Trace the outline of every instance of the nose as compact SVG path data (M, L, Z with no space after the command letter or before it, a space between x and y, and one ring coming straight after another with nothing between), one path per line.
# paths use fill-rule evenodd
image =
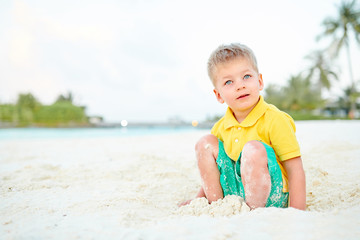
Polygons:
M238 79L236 82L236 89L239 90L245 88L245 83L242 79Z

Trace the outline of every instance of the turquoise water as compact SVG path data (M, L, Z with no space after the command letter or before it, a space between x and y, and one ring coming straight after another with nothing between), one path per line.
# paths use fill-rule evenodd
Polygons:
M168 134L175 133L192 131L196 131L198 129L191 127L133 127L129 128L20 128L0 129L0 140L25 139L39 139L74 138L88 138L111 137L119 137L136 136L149 135Z

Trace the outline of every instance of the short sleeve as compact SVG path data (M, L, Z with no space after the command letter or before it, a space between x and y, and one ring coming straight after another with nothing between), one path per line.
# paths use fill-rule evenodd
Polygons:
M211 134L215 135L217 138L223 141L221 135L221 134L223 127L223 118L222 118L218 120L213 126L211 130Z
M295 124L293 119L287 114L282 112L273 118L269 134L271 144L274 150L280 161L283 161L300 156L300 148L295 134L296 130Z

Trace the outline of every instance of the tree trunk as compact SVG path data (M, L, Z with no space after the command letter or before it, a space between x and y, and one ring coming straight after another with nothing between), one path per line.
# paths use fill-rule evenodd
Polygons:
M355 117L356 105L356 97L353 96L356 94L355 84L353 76L351 60L349 47L349 43L347 43L346 46L347 54L349 69L349 73L351 84L350 92L349 96L350 104L350 110L348 115L350 119L353 119Z

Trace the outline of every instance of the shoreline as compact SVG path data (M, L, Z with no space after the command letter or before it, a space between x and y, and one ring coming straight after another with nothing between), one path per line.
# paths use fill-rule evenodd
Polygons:
M122 124L120 123L111 123L91 124L85 125L83 124L79 125L75 125L67 126L69 125L51 126L32 125L26 126L18 126L15 124L9 125L11 124L4 124L0 123L0 129L25 128L40 128L38 129L45 128L43 129L52 128L66 129L79 128L157 128L155 127L164 128L187 128L185 127L194 128L211 128L214 123L200 123L195 127L194 125L193 127L191 122L187 123L172 123L152 122L154 123L142 122L144 123L138 122L140 123L130 123L126 126L122 126Z
M201 122L196 126L192 126L191 122L174 123L154 122L133 122L135 123L130 122L127 126L123 126L119 121L114 123L108 122L96 124L83 124L75 125L77 124L69 125L48 126L38 125L19 126L16 124L8 124L0 121L0 129L24 129L28 128L39 129L53 129L51 128L60 129L87 128L157 128L155 127L164 128L191 128L210 129L217 122ZM355 122L360 121L360 119L308 119L304 120L295 120L296 123L307 122L322 122L320 121L329 122L344 121L351 122Z

